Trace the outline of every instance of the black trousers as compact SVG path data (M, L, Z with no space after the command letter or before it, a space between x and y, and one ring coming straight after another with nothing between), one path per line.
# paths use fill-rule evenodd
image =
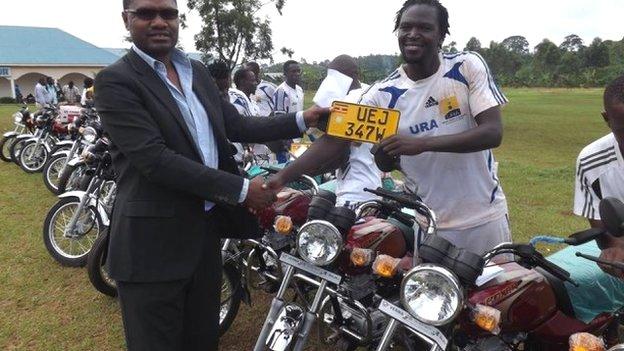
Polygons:
M199 264L190 278L176 281L140 283L134 282L117 282L118 291L128 351L210 351L218 349L219 330L218 326L221 288L221 265L220 238L217 232L207 233L203 244L204 250ZM208 214L207 221L213 221Z

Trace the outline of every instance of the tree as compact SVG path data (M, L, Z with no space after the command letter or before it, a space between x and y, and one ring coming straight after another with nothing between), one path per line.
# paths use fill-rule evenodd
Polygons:
M535 51L534 58L533 62L535 67L543 71L548 71L552 72L559 65L561 58L561 52L559 48L551 41L545 38L542 42L535 47Z
M517 36L511 36L503 40L501 43L507 50L517 55L522 56L529 54L529 44L526 38L523 36L515 35Z
M284 47L283 46L280 50L280 52L284 55L288 56L291 59L294 54L294 50Z
M469 51L480 52L482 51L481 42L475 37L471 37L466 44L464 51Z
M442 47L442 51L445 52L453 54L458 52L458 50L456 47L457 44L454 40L447 45L445 45Z
M268 4L273 3L280 14L286 0L188 0L188 7L192 10L197 10L203 22L202 29L195 37L196 47L206 56L215 52L215 56L228 62L230 70L245 58L250 60L257 59L270 59L273 48L270 21L267 17L263 19L257 16L258 10Z
M609 47L598 37L593 40L591 44L585 51L585 55L586 65L589 67L603 67L608 66L610 62L609 53Z
M564 41L560 44L559 48L564 51L573 52L577 52L583 49L584 45L583 41L578 35L574 34L570 34L564 38Z

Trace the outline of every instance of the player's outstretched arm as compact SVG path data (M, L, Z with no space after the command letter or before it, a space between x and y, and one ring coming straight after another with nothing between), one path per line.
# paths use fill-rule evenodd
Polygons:
M429 137L422 137L418 138L406 135L394 135L382 141L380 145L390 156L402 155L416 155L425 152L442 152L465 153L474 152L488 149L498 147L502 140L503 129L501 119L500 106L494 106L482 112L475 117L477 123L477 127L458 134Z

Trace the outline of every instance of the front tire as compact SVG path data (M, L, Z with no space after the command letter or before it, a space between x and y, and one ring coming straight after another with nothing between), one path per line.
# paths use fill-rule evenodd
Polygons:
M15 163L15 164L19 166L19 160L21 152L22 149L26 141L27 140L23 139L21 140L17 140L12 143L9 149L11 161Z
M227 263L223 264L222 277L221 302L219 314L219 332L221 336L229 329L237 314L239 309L242 296L242 289L240 284L241 274L233 264Z
M77 228L75 235L71 237L65 237L64 233L69 223L72 216L76 211L79 205L80 200L76 197L61 198L48 212L44 222L43 231L43 240L46 248L52 257L63 266L80 267L86 265L87 257L94 243L103 227L100 217L93 208L85 207L76 224Z
M20 167L27 173L33 173L41 171L44 167L49 155L47 150L44 144L33 141L24 145L19 158L20 162L19 163Z
M117 289L116 282L109 276L106 263L108 250L109 234L109 230L105 229L98 237L95 241L87 259L87 271L89 279L95 289L102 293L111 297L117 297Z
M0 159L3 161L7 162L11 162L11 158L10 149L11 145L15 142L16 135L12 135L7 137L3 137L0 141Z
M63 165L67 161L67 156L60 154L52 157L45 165L42 173L43 177L44 183L49 190L55 195L59 195L58 186L60 178L60 174L59 173Z

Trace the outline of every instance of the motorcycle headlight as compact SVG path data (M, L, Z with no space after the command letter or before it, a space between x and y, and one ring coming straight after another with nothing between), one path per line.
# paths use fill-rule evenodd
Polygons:
M23 117L21 113L19 112L17 112L13 114L14 123L19 124L23 123L22 122L22 117Z
M97 137L97 133L93 127L86 127L83 131L83 137L85 140L86 141L90 143L94 143L95 142Z
M448 270L440 266L429 264L423 264L414 268L406 274L402 282L401 291L401 301L405 309L416 318L424 323L436 326L441 326L450 322L455 319L461 310L463 303L463 296L461 286L457 278Z
M306 261L318 266L324 266L329 264L336 260L343 247L343 241L342 236L337 228L329 222L321 220L313 220L303 225L299 231L297 238L297 249L300 256Z

